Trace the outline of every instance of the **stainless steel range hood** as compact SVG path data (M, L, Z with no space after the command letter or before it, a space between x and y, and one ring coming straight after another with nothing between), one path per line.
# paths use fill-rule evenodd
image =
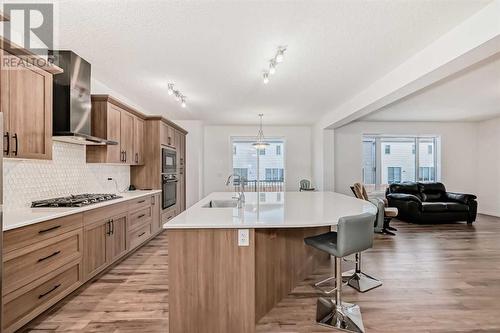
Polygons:
M91 102L90 85L91 65L81 57L71 51L50 51L50 54L54 59L55 64L64 70L64 73L58 74L53 76L53 140L83 145L114 145L118 144L117 142L95 137L91 135Z

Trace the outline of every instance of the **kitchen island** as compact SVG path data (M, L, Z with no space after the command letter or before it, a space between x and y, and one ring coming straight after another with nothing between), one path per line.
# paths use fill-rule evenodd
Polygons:
M338 221L340 217L367 213L376 215L376 207L368 202L333 192L279 192L245 193L246 199L240 209L231 192L214 192L164 225L168 229L169 273L169 333L191 332L222 333L255 333L255 324L296 286L319 266L329 260L329 256L304 245L303 238L329 231Z

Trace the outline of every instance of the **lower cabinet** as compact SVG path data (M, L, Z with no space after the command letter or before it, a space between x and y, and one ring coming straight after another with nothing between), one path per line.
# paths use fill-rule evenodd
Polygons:
M146 242L161 231L160 210L160 194L158 193L64 217L3 232L3 326L1 332L8 333L16 331L90 279L133 250Z
M110 264L127 252L127 231L127 223L128 213L123 214L102 219L96 222L84 226L84 278L88 279L96 275Z

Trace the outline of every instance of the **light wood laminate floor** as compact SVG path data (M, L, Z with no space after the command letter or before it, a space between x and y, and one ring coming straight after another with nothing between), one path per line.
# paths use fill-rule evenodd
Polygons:
M364 254L364 270L384 281L384 286L363 294L358 293L349 287L344 287L344 300L360 304L367 332L389 333L404 332L434 333L461 332L500 332L500 218L479 216L477 223L471 226L465 224L425 225L414 225L396 221L392 224L399 229L397 237L376 235L375 248ZM96 281L34 321L23 331L40 332L168 332L168 292L167 237L163 233ZM331 275L330 267L323 267L298 286L260 321L257 329L258 333L267 332L332 332L332 330L317 326L314 321L316 299L319 294L310 286L313 281Z

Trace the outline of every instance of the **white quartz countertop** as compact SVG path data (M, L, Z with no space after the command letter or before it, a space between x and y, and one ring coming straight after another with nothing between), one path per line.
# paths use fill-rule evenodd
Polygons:
M83 212L102 207L141 197L150 195L161 192L161 190L138 190L134 191L131 191L116 193L117 195L122 197L122 198L101 202L81 207L69 208L65 207L57 208L29 208L13 210L8 210L4 205L3 218L3 230L5 231L33 224L65 216Z
M214 192L163 225L165 229L181 229L230 228L283 228L312 227L336 225L340 217L356 215L366 213L377 214L377 208L369 202L345 195L333 192L263 192L259 193L253 192L245 193L246 199L243 208L211 208L203 207L213 200L230 200L236 194L233 192Z

